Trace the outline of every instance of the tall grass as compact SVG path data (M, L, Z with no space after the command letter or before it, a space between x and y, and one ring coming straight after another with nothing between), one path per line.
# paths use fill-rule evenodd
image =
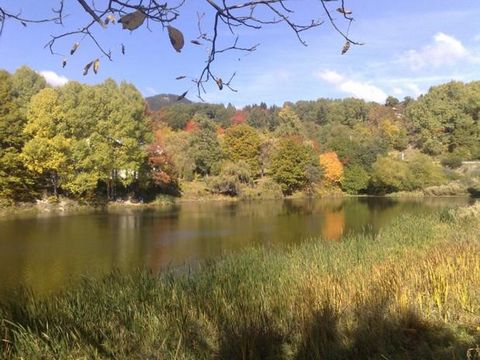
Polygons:
M299 247L274 251L255 249L215 262L205 264L190 274L172 272L158 276L142 270L130 275L115 273L101 280L85 280L61 294L45 299L39 299L25 291L0 308L0 356L15 359L97 359L394 359L467 359L467 350L472 360L476 355L475 344L480 343L480 220L477 216L464 216L432 214L423 216L402 216L375 236L351 236L340 242L328 242L317 239Z

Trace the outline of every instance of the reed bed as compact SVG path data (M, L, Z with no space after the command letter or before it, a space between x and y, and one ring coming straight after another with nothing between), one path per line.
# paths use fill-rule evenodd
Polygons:
M375 236L348 236L339 243L313 239L300 246L278 250L253 249L205 264L190 273L168 272L159 276L143 270L128 274L114 273L100 280L86 279L61 293L40 300L25 289L0 307L0 356L11 359L478 359L480 354L476 347L480 342L480 219L475 209L421 216L406 215L397 219Z

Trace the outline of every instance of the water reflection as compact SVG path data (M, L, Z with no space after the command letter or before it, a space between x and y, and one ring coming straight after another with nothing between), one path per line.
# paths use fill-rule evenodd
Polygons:
M82 275L97 276L108 272L115 268L125 271L146 266L155 271L161 271L167 267L191 263L237 251L249 246L260 246L269 247L289 245L321 237L330 241L339 241L345 234L363 232L376 232L385 224L405 212L425 213L439 207L447 207L467 204L468 198L433 199L418 201L399 201L381 198L348 198L344 199L300 200L227 203L198 203L182 204L167 210L143 210L121 209L115 211L56 217L21 218L0 221L0 298L5 297L18 285L25 285L40 294L61 288L65 283Z

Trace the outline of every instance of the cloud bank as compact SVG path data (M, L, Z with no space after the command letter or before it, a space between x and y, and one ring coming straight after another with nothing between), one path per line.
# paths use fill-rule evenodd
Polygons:
M464 46L461 41L452 36L439 32L434 36L433 43L426 46L419 50L410 50L404 54L404 61L409 65L412 70L419 70L428 67L438 68L445 65L452 65L462 60L472 60L473 58L469 51Z
M315 74L318 78L330 84L335 86L335 88L353 97L362 99L368 101L372 101L380 103L384 103L387 97L387 95L383 90L378 87L366 82L351 80L344 76L334 71L330 70L326 70Z
M58 74L53 71L46 70L44 71L40 71L39 74L44 77L47 83L52 86L56 87L65 85L69 80L69 79L64 76Z

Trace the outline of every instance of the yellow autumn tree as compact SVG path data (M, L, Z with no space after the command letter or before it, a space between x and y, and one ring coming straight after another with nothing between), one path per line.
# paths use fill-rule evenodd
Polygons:
M338 184L341 180L343 176L343 165L337 156L336 152L327 152L320 155L319 158L320 164L323 170L323 176L325 181L329 184Z

